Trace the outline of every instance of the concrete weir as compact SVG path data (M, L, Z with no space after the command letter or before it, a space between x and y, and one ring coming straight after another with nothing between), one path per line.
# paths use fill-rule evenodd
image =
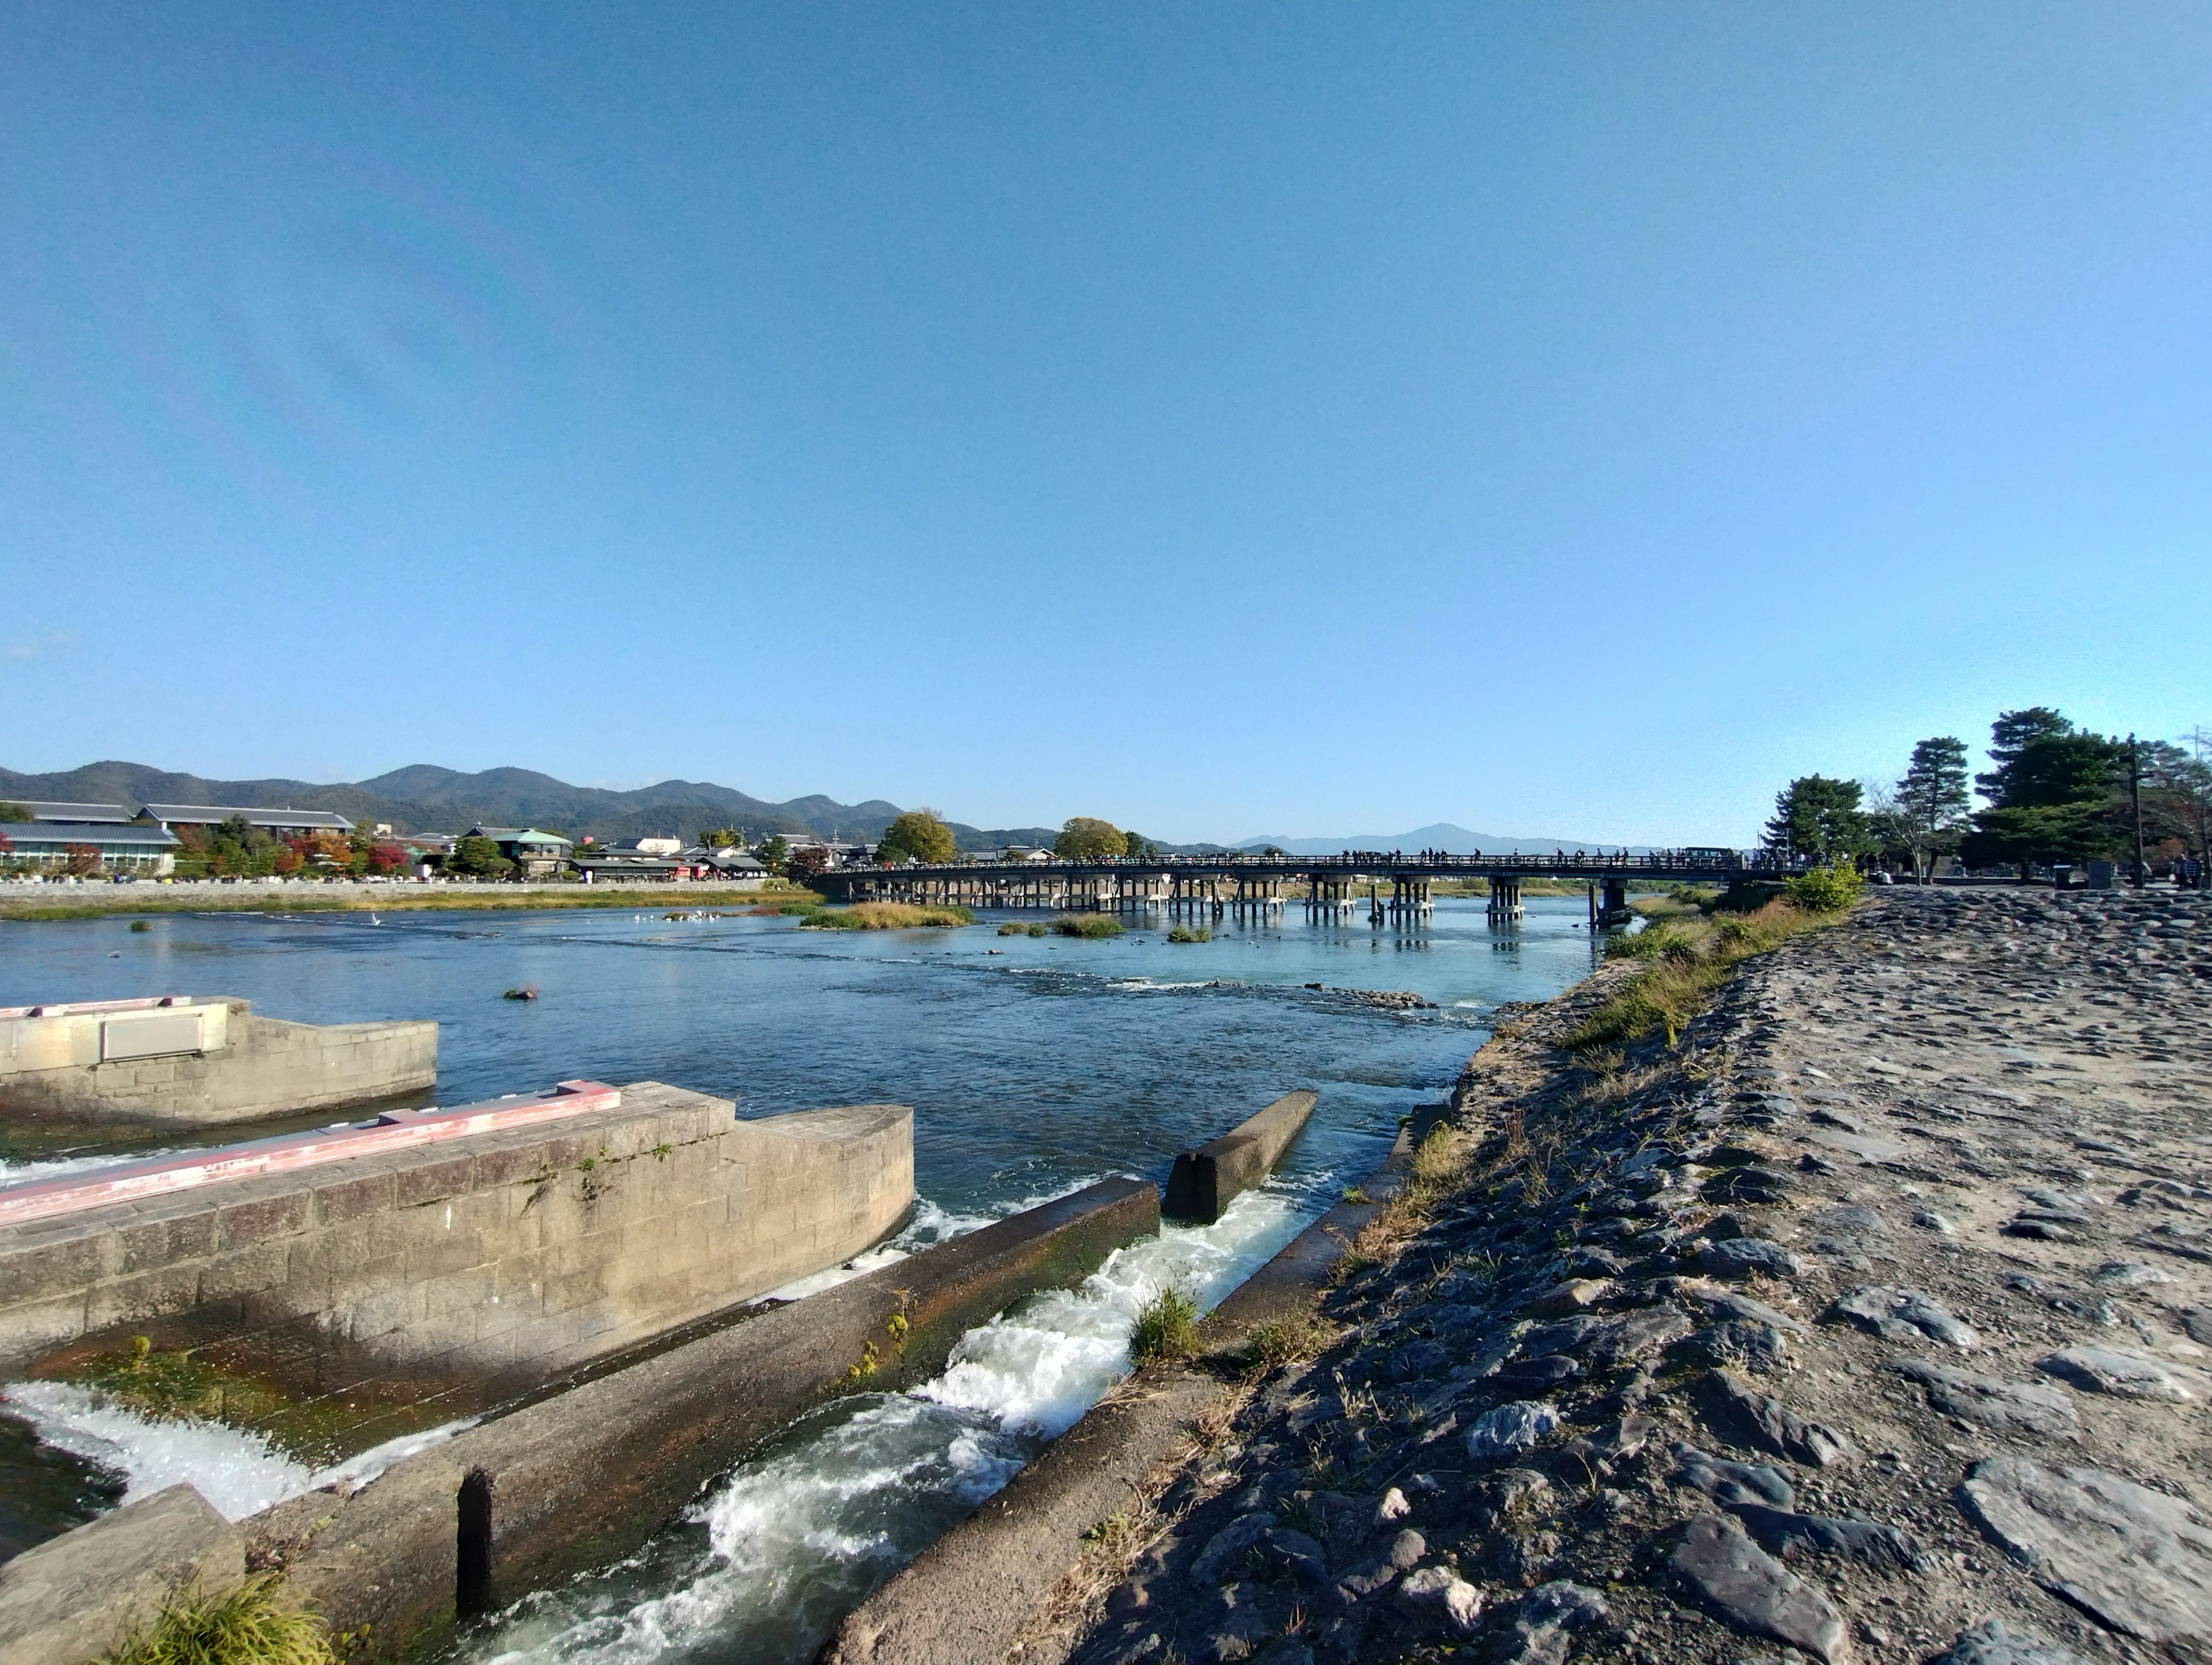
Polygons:
M667 1349L487 1423L402 1462L350 1498L318 1492L246 1522L253 1560L283 1566L299 1595L341 1629L368 1624L380 1652L466 1611L483 1611L574 1571L627 1554L749 1447L816 1403L842 1393L910 1388L941 1372L959 1337L1030 1292L1077 1284L1117 1249L1158 1230L1158 1191L1152 1183L1112 1178L845 1283Z
M1171 1218L1211 1224L1218 1220L1234 1197L1263 1181L1290 1144L1304 1128L1318 1100L1316 1091L1300 1089L1281 1097L1224 1136L1176 1158L1162 1211Z
M16 1371L60 1348L143 1328L162 1346L192 1345L207 1363L285 1380L291 1391L327 1395L402 1379L434 1385L466 1377L495 1389L528 1386L847 1260L896 1229L912 1206L912 1111L900 1105L843 1107L740 1121L731 1101L650 1082L617 1089L579 1081L554 1094L441 1110L391 1112L368 1123L202 1151L0 1191L0 1367Z
M1152 1183L1113 1178L819 1292L643 1355L399 1461L364 1490L313 1492L228 1527L183 1486L142 1500L40 1547L0 1571L0 1639L20 1639L9 1665L83 1665L89 1637L107 1646L119 1620L147 1614L161 1590L203 1572L214 1589L228 1564L282 1568L295 1595L343 1631L370 1626L360 1652L388 1656L440 1626L632 1551L747 1449L817 1402L843 1393L912 1388L941 1372L959 1337L1031 1291L1074 1285L1118 1249L1158 1231L1158 1190ZM78 1591L85 1611L62 1625L50 1613L57 1591Z
M429 1021L312 1025L254 1016L246 1000L223 997L167 997L0 1008L0 1117L21 1124L116 1123L152 1129L196 1129L371 1101L430 1089L435 1081L437 1024Z

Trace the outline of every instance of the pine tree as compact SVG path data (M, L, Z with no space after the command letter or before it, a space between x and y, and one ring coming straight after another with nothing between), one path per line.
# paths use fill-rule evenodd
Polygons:
M1967 826L1970 806L1965 743L1954 736L1923 739L1915 744L1906 772L1896 787L1897 828L1912 854L1917 875L1923 858L1955 849Z

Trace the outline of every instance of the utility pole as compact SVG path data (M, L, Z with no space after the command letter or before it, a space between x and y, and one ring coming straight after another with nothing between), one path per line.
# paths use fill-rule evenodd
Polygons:
M2131 732L2128 739L2130 763L2130 792L2136 847L2132 883L2135 888L2142 890L2147 883L2147 871L2144 853L2144 837L2140 790L2141 779L2140 752L2135 734Z

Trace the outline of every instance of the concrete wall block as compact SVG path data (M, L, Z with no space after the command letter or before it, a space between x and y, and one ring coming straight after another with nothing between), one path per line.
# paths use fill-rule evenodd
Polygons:
M311 1194L304 1190L274 1191L224 1204L217 1212L216 1229L217 1251L258 1244L297 1233L307 1228L312 1218Z
M348 1339L358 1344L371 1344L415 1327L421 1320L424 1304L422 1291L419 1286L398 1284L378 1293L366 1295L349 1302L342 1313Z
M471 1186L479 1188L530 1184L548 1173L558 1173L565 1164L552 1159L543 1143L534 1142L527 1145L489 1149L477 1154Z
M125 1273L210 1255L216 1249L217 1208L204 1202L187 1212L166 1214L149 1212L145 1217L119 1224L115 1233L120 1259L115 1270Z
M410 1281L440 1278L496 1261L498 1248L487 1244L479 1235L456 1230L450 1232L429 1231L411 1236L404 1250L405 1275Z
M318 1226L331 1226L358 1218L388 1212L395 1204L396 1182L390 1173L371 1173L349 1176L316 1188L313 1194L313 1220Z
M27 1301L0 1307L0 1366L11 1373L51 1349L76 1340L87 1332L87 1295L82 1291L46 1299Z
M94 1285L86 1293L82 1303L84 1329L88 1334L117 1324L138 1322L153 1317L191 1311L200 1301L203 1266L189 1262L153 1269Z
M394 1204L402 1208L424 1206L473 1188L477 1158L465 1152L404 1170L394 1176Z
M283 1285L288 1271L289 1247L282 1241L270 1241L223 1252L199 1264L198 1297L204 1304L236 1300Z
M113 1274L121 1255L111 1232L74 1236L50 1235L40 1240L14 1243L0 1254L0 1307L73 1291L80 1294L92 1282Z
M495 1267L496 1295L501 1306L510 1311L540 1316L545 1309L544 1292L550 1276L546 1256L542 1252L505 1257Z
M475 1334L474 1318L478 1309L489 1305L496 1289L496 1272L489 1267L482 1267L424 1280L416 1287L422 1301L422 1317L418 1322L433 1330L450 1329L467 1336Z

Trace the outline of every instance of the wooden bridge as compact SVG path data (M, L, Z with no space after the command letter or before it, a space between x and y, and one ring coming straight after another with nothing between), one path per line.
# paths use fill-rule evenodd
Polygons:
M1636 854L1578 852L1481 854L1348 852L1326 857L1250 854L1115 859L991 860L835 869L810 878L810 885L842 902L888 901L979 908L1099 911L1160 908L1173 915L1221 917L1283 908L1297 891L1309 917L1344 916L1364 905L1375 923L1418 918L1432 911L1431 888L1437 880L1485 879L1492 921L1509 921L1522 915L1522 882L1531 878L1586 882L1593 922L1609 926L1629 919L1626 887L1632 881L1735 883L1748 878L1787 878L1806 866L1765 853L1695 848Z

